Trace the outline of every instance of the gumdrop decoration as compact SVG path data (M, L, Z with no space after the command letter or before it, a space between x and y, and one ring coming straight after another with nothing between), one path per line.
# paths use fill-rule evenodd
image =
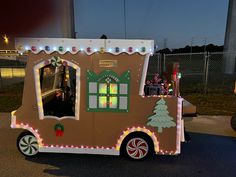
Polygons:
M31 49L33 52L37 51L37 50L36 46L32 46Z
M88 54L89 53L91 52L91 48L89 46L87 49Z
M100 49L100 53L104 53L105 51L104 47L101 47Z
M61 52L63 52L63 50L64 50L62 46L59 46L58 50Z
M176 123L174 122L172 117L170 115L169 117L169 112L168 112L166 103L164 99L162 97L160 100L156 102L156 105L154 111L153 111L155 114L149 117L148 118L149 122L146 124L149 126L155 127L157 128L159 133L162 133L164 127L165 128L176 127Z
M141 52L146 52L146 48L144 47L142 47L141 50Z
M133 52L133 48L131 47L129 47L128 50L128 52L131 52L129 53Z
M62 64L64 66L68 66L68 65L67 61L63 61Z
M50 61L49 60L45 60L44 63L45 65L49 65L50 63Z
M22 51L23 50L23 46L21 45L20 44L17 48L17 50Z
M72 48L72 52L77 52L77 49L74 45Z
M54 130L56 134L57 137L62 137L64 133L64 126L61 124L59 123L54 126Z
M50 47L49 46L45 46L45 49L46 51L50 51Z
M115 52L118 53L119 53L120 50L119 47L115 47Z

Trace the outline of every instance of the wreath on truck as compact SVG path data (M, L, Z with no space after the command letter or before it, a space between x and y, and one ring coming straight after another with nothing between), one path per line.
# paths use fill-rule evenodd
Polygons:
M56 134L56 136L60 137L63 136L64 132L64 126L61 124L59 123L54 126L54 130Z

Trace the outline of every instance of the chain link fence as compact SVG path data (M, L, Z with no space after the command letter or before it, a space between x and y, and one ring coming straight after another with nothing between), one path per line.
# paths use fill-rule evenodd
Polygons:
M147 74L147 80L151 80L154 77L155 73L161 73L162 69L160 68L162 68L162 64L163 60L162 59L162 55L158 53L156 54L151 56L149 60L149 62Z
M204 53L191 53L169 54L157 54L153 55L150 59L148 71L147 75L148 79L152 77L155 73L161 73L166 71L167 66L177 61L180 65L180 71L182 75L180 87L182 93L219 93L217 92L224 93L232 93L235 88L236 74L236 61L235 57L232 60L232 56L235 56L234 53L227 53L219 52L211 53L208 52ZM231 55L231 73L227 72L226 64L227 60L227 56Z
M223 53L217 52L219 53L211 53L209 54L208 65L206 73L207 74L206 77L207 81L205 83L207 88L207 92L214 92L233 93L234 89L235 89L236 75L236 61L235 57L228 62L231 62L232 66L231 65L229 69L229 65L227 68L227 59L228 55L235 56L236 56L236 53ZM229 70L233 70L233 72L229 72Z

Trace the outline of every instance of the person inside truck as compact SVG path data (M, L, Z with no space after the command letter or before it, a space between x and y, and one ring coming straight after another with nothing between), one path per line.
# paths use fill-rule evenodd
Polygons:
M169 84L166 79L162 81L164 82L160 85L162 85L161 90L162 88L162 92L164 95L168 95L169 93Z
M168 82L167 79L162 79L158 73L156 73L153 78L152 80L147 80L145 84L144 89L145 96L152 95L168 95L169 93L169 87L170 87Z
M152 80L153 84L154 85L158 85L156 86L160 85L162 80L159 74L160 73L155 73L155 74L153 78L153 82Z

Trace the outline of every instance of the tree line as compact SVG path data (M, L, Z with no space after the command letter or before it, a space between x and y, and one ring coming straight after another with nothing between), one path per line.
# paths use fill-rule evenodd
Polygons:
M212 44L207 44L209 45L197 46L192 46L192 47L188 45L187 44L184 48L172 49L172 50L168 48L162 49L155 52L157 53L174 54L177 53L192 53L209 52L223 52L224 48L223 44L222 46L220 46Z

